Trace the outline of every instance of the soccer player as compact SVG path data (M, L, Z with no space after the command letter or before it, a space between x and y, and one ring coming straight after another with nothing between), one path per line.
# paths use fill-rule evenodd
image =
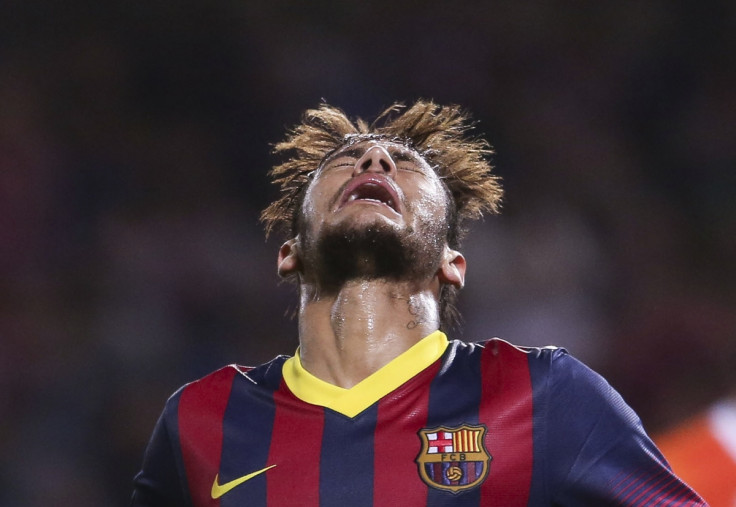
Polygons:
M297 283L299 347L293 357L280 356L259 367L228 366L182 388L169 399L145 453L142 469L135 479L133 506L411 506L424 505L491 506L706 505L675 476L644 431L638 418L606 381L559 348L520 348L498 339L467 343L447 339L455 315L454 300L463 283L467 264L459 249L465 222L486 212L496 212L502 192L489 164L490 146L470 134L470 119L459 109L420 100L407 109L391 106L372 123L349 120L342 111L327 105L305 112L304 119L274 150L285 159L270 172L282 193L262 214L267 233L278 230L288 238L278 252L278 274Z

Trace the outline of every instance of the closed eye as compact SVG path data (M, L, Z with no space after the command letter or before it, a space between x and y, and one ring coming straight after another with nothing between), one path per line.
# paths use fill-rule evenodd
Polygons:
M355 165L356 161L352 160L354 161L347 161L330 164L330 167L336 168L337 167L342 167L349 166L351 167Z
M327 158L327 159L324 163L324 168L341 167L350 165L354 165L364 152L364 148L353 147L339 152Z
M327 170L335 168L344 167L353 167L357 161L357 159L353 157L340 156L336 159L328 163L325 167Z
M397 169L402 170L419 173L420 174L425 174L425 172L420 165L420 161L414 153L404 148L393 149L391 155L397 165Z
M402 164L397 166L397 169L400 170L408 171L417 173L424 174L424 171L423 171L418 167L413 164Z

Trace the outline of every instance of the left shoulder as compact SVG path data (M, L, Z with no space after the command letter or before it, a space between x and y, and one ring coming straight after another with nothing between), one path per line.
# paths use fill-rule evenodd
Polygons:
M565 348L555 346L533 347L515 345L499 337L475 342L466 342L455 340L450 341L450 357L457 361L464 357L468 359L475 357L480 363L483 371L491 370L504 371L520 369L528 373L536 389L542 389L546 391L565 390L575 385L577 392L586 396L617 396L606 380L600 375L570 354Z
M563 356L570 357L566 349L556 346L534 347L516 345L500 338L493 338L476 341L467 342L458 340L452 340L450 344L458 354L464 354L473 355L478 354L498 358L524 358L530 361L550 364Z

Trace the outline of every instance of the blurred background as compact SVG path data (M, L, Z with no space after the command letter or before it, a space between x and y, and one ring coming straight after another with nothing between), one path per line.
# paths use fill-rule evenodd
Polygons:
M649 432L663 431L736 389L736 3L728 1L520 2L396 2L172 1L7 0L0 6L0 506L126 506L147 439L167 397L183 384L228 363L257 364L296 348L295 292L276 277L276 254L281 238L265 240L257 215L275 194L265 175L274 162L269 149L306 109L325 101L368 119L392 103L423 97L467 107L496 149L495 164L507 190L503 214L474 224L464 248L469 264L468 282L460 301L466 324L453 335L470 341L497 336L522 345L561 345L605 376L640 414Z

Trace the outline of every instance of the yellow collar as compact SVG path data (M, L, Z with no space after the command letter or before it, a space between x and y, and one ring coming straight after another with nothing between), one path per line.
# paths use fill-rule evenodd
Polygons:
M351 388L347 389L333 385L316 377L303 368L299 358L299 352L284 362L282 369L283 378L292 393L301 400L311 404L326 407L352 418L406 382L440 358L448 346L448 339L442 331L435 331L381 368Z

